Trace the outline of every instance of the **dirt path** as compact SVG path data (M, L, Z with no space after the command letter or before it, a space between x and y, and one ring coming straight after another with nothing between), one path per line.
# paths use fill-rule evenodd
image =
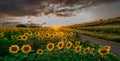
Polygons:
M111 52L115 54L120 57L120 44L118 43L108 41L100 39L97 38L84 35L81 35L81 37L83 40L87 40L93 43L97 43L104 46L109 45L111 46Z

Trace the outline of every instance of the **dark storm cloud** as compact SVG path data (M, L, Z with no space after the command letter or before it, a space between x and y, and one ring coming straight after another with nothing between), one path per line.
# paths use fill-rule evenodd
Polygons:
M118 0L0 0L0 17L13 16L17 17L18 15L18 17L21 16L39 16L53 14L57 16L63 16L65 17L72 16L79 12L84 8L95 6L106 4L113 3L111 2L120 1Z

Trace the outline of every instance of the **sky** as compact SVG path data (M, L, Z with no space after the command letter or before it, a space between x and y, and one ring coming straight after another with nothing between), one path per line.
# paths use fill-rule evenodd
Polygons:
M0 0L0 22L15 22L28 23L30 22L38 24L46 23L46 26L57 26L73 24L79 23L88 22L96 20L103 19L111 18L120 16L120 0Z

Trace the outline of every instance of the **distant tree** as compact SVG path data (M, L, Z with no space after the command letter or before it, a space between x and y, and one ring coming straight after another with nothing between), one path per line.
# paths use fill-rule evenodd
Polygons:
M100 19L100 21L105 21L102 19Z
M32 25L28 27L33 28L38 28L38 26L33 25L35 26Z
M27 26L23 24L19 24L15 27L22 27L26 28Z

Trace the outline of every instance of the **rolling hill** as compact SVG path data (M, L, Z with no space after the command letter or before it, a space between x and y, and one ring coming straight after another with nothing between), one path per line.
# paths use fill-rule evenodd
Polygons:
M86 35L99 38L101 39L105 39L106 40L120 43L120 17L115 17L117 18L113 18L107 19L106 20L100 19L99 21L87 22L89 23L76 24L68 26L69 27L73 29L76 29L80 31L80 33Z

